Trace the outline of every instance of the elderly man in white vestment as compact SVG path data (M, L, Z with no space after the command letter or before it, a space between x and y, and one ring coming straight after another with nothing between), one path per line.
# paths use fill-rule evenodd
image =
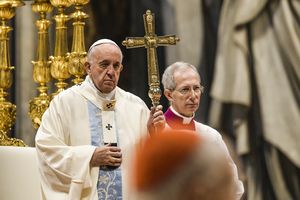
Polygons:
M43 198L50 200L71 199L69 200L84 199L98 200L103 199L130 199L127 186L128 178L127 170L130 166L133 149L143 135L147 134L147 125L156 124L164 120L163 112L159 109L154 117L148 117L150 113L145 103L138 97L121 89L117 86L122 66L123 55L118 45L113 41L106 39L101 39L94 43L89 49L85 66L88 75L83 83L72 87L55 96L47 110L43 115L42 122L35 138L41 176Z
M170 103L170 106L164 114L166 124L166 128L188 130L196 131L198 133L204 138L212 143L210 144L216 148L217 148L226 153L228 161L231 167L234 177L235 184L236 188L235 190L236 192L235 199L240 199L244 192L244 188L242 182L239 180L238 175L237 168L231 157L225 144L220 133L214 129L208 126L198 122L194 120L195 112L198 109L200 101L200 97L203 91L203 86L200 85L201 81L200 76L196 68L192 65L188 63L184 62L175 62L166 68L164 72L162 77L162 81L164 88L164 94ZM153 117L158 117L161 113L152 111L154 113Z

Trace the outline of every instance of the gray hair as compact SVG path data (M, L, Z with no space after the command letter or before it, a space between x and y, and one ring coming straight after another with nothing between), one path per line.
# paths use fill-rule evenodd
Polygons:
M176 84L174 80L174 73L176 70L189 68L193 70L199 77L200 83L201 81L200 75L199 73L195 66L186 62L178 61L180 62L176 62L168 66L165 70L162 76L162 82L164 89L168 89L173 90L176 88Z

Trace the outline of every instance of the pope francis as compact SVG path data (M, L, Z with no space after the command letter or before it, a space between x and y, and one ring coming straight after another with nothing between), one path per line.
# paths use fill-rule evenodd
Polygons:
M128 175L127 171L131 162L133 149L143 135L147 134L147 124L153 124L149 117L149 110L144 102L138 97L121 89L117 86L122 66L123 55L118 45L113 41L106 39L101 39L94 43L89 49L85 66L87 74L85 81L81 84L72 87L58 94L51 102L49 107L43 116L41 125L36 136L36 146L42 183L42 193L43 199L57 200L64 199L90 199L94 200L107 199L131 199L127 186ZM161 110L157 118L164 119Z

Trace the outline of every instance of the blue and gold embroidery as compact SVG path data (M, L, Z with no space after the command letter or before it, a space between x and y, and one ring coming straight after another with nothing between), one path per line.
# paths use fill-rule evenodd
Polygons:
M121 200L122 198L122 178L121 171L120 167L115 169L109 168L108 168L104 166L100 168L97 187L98 195L98 199L101 200ZM91 142L93 146L100 146L105 144L103 142L102 129L101 110L92 103L88 102L89 121L90 125L91 137Z

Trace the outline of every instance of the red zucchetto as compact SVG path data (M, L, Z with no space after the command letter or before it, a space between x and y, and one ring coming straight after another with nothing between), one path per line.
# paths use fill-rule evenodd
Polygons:
M172 174L176 173L177 170L181 170L187 162L192 156L201 143L201 139L194 131L180 130L169 130L164 132L160 133L153 134L153 136L146 139L141 147L137 151L134 163L133 172L133 185L137 191L142 191L151 188L153 188L167 180Z

